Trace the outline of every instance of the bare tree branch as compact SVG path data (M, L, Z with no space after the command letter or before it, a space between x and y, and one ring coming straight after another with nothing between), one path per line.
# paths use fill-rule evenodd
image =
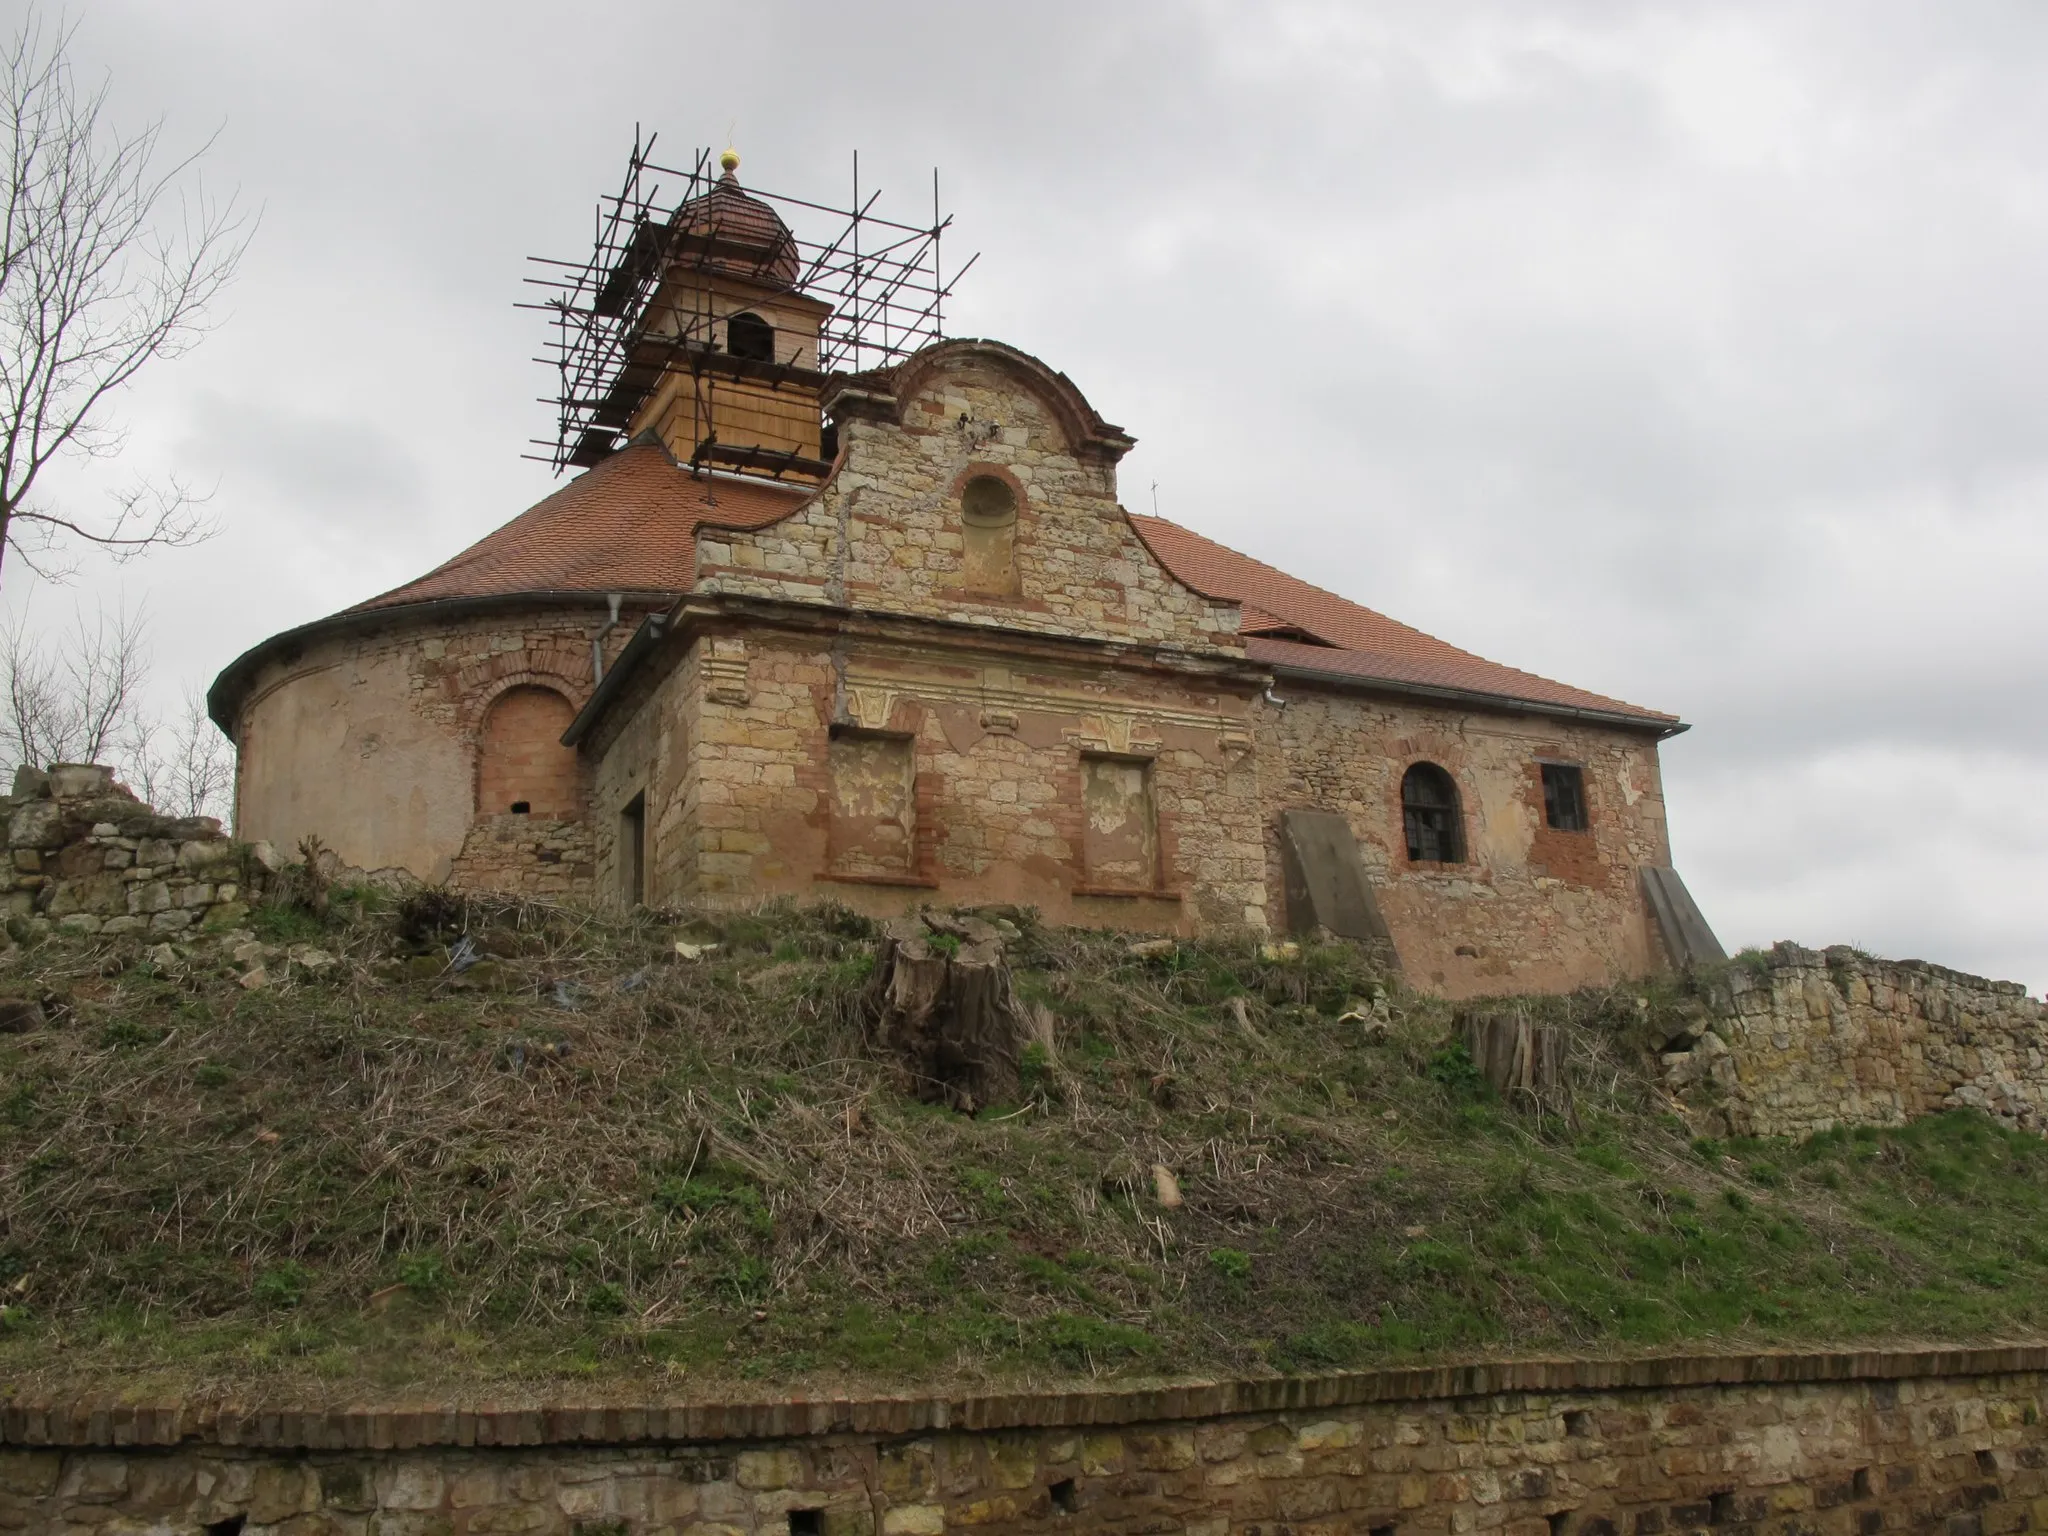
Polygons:
M66 58L72 31L46 33L33 12L0 56L0 155L7 162L0 215L0 556L10 547L38 572L56 569L35 562L65 538L81 539L126 556L152 546L188 544L212 532L201 498L177 481L136 487L119 497L113 517L97 523L52 509L35 495L39 478L58 455L105 457L118 453L122 438L105 418L110 399L153 360L175 357L197 343L211 322L210 307L236 271L249 231L233 202L210 200L195 168L210 143L162 170L156 168L160 122L125 138L106 125L106 86L82 91ZM180 186L189 171L194 177L189 197Z
M188 688L178 718L168 726L149 711L144 697L149 673L146 616L124 610L89 619L80 611L70 632L32 638L23 615L0 633L0 758L40 768L59 762L106 763L149 804L172 815L213 815L225 821L230 814L234 772L233 749L207 716L202 692Z

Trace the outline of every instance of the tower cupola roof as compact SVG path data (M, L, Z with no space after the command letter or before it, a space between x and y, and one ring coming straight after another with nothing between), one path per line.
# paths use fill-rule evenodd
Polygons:
M677 237L673 248L683 261L732 277L777 288L794 287L802 268L794 236L772 205L745 192L736 175L740 156L729 148L721 157L722 174L707 193L679 205L670 221Z

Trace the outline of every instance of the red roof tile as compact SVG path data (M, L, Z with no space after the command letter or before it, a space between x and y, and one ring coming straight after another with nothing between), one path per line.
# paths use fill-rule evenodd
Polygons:
M801 262L791 233L773 206L744 193L733 171L727 170L707 193L678 207L670 225L684 237L681 248L687 260L698 261L711 269L764 284L787 287L797 282Z
M545 592L684 592L694 580L694 532L699 523L757 528L786 515L811 492L765 481L699 477L677 467L662 447L650 443L629 445L428 574L355 606L350 613L439 600Z
M1156 556L1178 579L1208 596L1240 602L1249 659L1375 681L1448 689L1551 706L1625 715L1653 723L1676 724L1676 718L1488 661L1159 518L1133 515L1131 520ZM1276 629L1300 631L1328 643L1320 646L1260 635Z
M761 527L790 513L811 492L765 481L700 477L679 468L662 447L644 442L618 452L425 576L347 610L361 612L440 600L555 592L682 593L694 580L694 533L700 522L736 527ZM1490 662L1270 567L1163 519L1134 515L1132 521L1153 552L1178 579L1208 595L1241 603L1249 659L1375 681L1448 689L1552 706L1626 715L1652 723L1675 723L1675 718ZM1299 644L1302 633L1328 644Z

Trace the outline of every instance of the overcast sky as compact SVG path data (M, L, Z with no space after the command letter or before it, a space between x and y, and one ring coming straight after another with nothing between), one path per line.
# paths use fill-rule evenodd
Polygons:
M216 489L214 541L37 590L10 564L3 606L55 624L77 604L147 603L161 690L204 681L252 642L414 577L542 496L556 482L521 452L549 427L538 317L516 310L529 254L584 255L595 196L616 186L637 120L674 151L736 143L745 181L828 199L844 193L855 148L887 211L920 216L940 167L958 256L980 250L947 329L999 337L1047 359L1140 441L1123 468L1125 504L1162 514L1487 656L1683 716L1695 728L1663 749L1676 863L1729 948L1791 936L2048 984L2048 520L2048 89L2048 5L1866 0L1684 3L1146 4L418 4L88 0L73 53L131 123L161 113L173 146L218 134L206 175L262 215L218 332L123 400L133 465L171 467Z

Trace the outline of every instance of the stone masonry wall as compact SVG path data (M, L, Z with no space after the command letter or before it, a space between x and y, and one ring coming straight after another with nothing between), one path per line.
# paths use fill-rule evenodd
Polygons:
M1663 1055L1664 1081L1705 1127L1718 1134L1804 1136L1841 1126L1901 1124L1915 1117L1954 1108L1976 1108L2015 1128L2048 1132L2048 1044L2043 1007L2017 983L1986 980L1919 961L1886 962L1840 946L1817 952L1782 942L1765 955L1742 956L1706 981L1704 1009Z
M1531 715L1475 714L1450 705L1434 707L1286 684L1283 707L1261 704L1256 721L1268 828L1289 808L1331 809L1348 819L1411 985L1457 997L1514 991L1561 991L1647 974L1658 967L1638 879L1640 866L1670 862L1657 748L1650 737ZM1459 864L1414 863L1408 859L1401 800L1402 775L1417 761L1433 762L1448 772L1458 788L1467 858ZM1540 763L1546 759L1582 767L1589 824L1585 832L1561 832L1545 825ZM1283 890L1277 837L1269 837L1268 880L1273 912L1282 911Z
M686 1408L291 1413L86 1406L52 1412L15 1405L0 1412L0 1530L28 1533L234 1533L238 1536L930 1536L1061 1531L1141 1536L1430 1536L1460 1531L1520 1536L1877 1536L1891 1531L1983 1536L2048 1529L2041 1349L1877 1357L1848 1356L1509 1365L1133 1392L967 1400L806 1401Z
M601 887L613 862L604 830L630 795L646 791L648 900L826 894L875 911L926 900L1035 903L1050 920L1169 931L1267 926L1259 788L1243 693L1141 668L1093 667L950 647L841 642L765 630L700 637L603 753L596 773ZM831 745L835 713L846 726L911 742L917 840L900 873L873 875L834 865ZM1087 752L1151 763L1160 877L1154 887L1109 893L1091 886L1084 864L1082 763Z
M192 928L232 929L246 918L251 887L279 866L268 845L245 847L224 835L217 820L205 817L178 818L159 815L115 781L112 770L104 766L55 765L46 773L28 767L17 772L13 792L3 803L10 863L2 900L10 937L27 938L52 927L76 934L176 934Z
M1113 464L1083 460L1037 381L996 359L963 346L935 362L890 423L851 419L841 424L843 463L817 496L783 521L745 532L702 528L697 534L698 593L776 598L1101 640L1164 643L1195 651L1241 652L1237 605L1203 597L1170 576L1144 544L1117 502ZM967 479L984 474L1004 479L1018 499L1015 556L1020 591L1009 598L974 589L966 575L960 496Z

